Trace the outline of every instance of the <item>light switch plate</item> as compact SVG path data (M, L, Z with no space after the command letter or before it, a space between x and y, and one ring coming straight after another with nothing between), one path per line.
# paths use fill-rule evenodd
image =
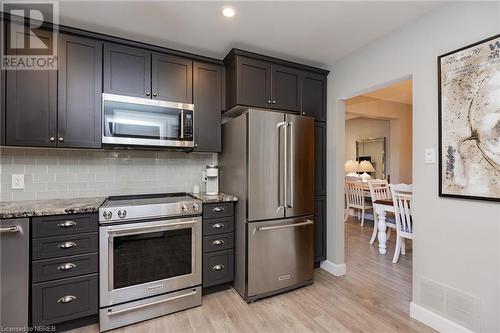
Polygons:
M436 150L433 148L426 148L425 151L424 163L427 164L432 164L436 163Z
M12 186L11 184L12 189L24 189L24 174L12 174Z

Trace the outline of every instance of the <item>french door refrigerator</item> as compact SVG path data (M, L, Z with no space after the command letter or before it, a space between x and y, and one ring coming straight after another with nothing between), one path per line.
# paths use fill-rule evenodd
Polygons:
M314 240L314 118L257 109L240 110L241 114L223 124L223 152L220 157L221 189L238 195L239 201L236 206L235 221L235 279L232 285L247 302L312 283L314 264L313 244Z

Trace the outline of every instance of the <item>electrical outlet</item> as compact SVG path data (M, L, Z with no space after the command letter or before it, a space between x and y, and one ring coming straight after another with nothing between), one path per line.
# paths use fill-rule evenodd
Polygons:
M202 171L202 174L201 179L202 183L206 183L207 181L207 173L206 171Z
M12 189L24 189L24 174L12 174Z
M432 164L436 163L436 150L433 148L426 148L424 152L424 163L427 164Z

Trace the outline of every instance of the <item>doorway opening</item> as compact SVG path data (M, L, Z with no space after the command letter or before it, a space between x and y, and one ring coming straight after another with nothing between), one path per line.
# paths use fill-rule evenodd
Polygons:
M396 230L412 231L406 227L401 227L394 212L394 189L406 188L408 194L407 199L411 200L412 186L403 187L402 184L411 185L413 176L412 163L413 150L412 137L412 79L406 79L380 89L373 90L345 100L345 227L345 258L350 274L362 274L370 281L392 294L393 301L405 311L411 301L412 289L412 239L399 237L402 233ZM382 212L378 210L382 207L380 199L382 194L386 195L386 205ZM380 219L384 219L384 225L380 224Z

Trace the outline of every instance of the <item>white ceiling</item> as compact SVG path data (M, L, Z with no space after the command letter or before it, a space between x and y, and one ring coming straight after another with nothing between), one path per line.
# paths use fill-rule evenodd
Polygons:
M358 2L304 2L269 1L253 2L197 2L185 1L181 2L149 1L62 1L59 6L61 24L132 39L212 57L222 59L232 47L236 47L320 67L326 68L337 60L356 49L413 20L437 6L439 2L390 2L380 1ZM225 5L232 5L238 13L231 19L224 18L219 11Z

